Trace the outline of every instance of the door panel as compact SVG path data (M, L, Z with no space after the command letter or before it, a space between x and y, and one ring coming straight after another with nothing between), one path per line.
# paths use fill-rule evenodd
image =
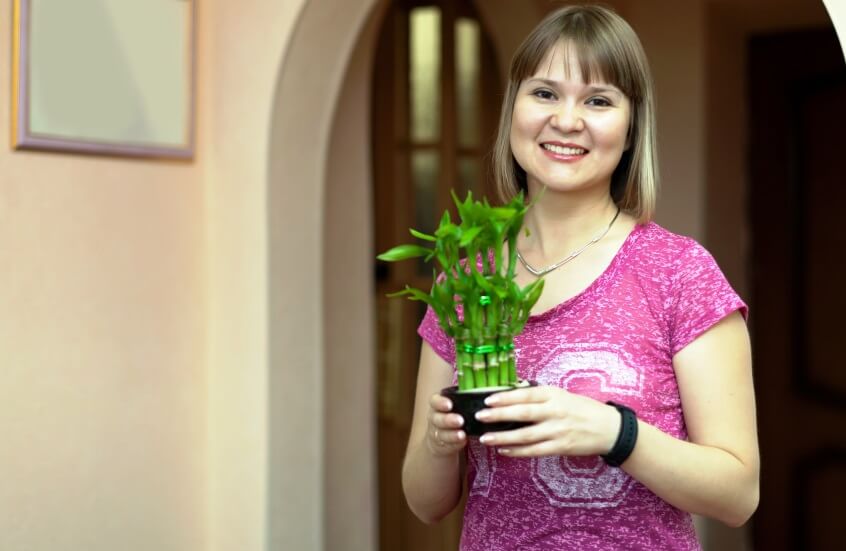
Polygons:
M379 253L399 243L410 242L409 227L430 233L435 227L443 210L452 206L451 188L461 197L468 190L491 195L483 163L496 127L500 85L490 43L470 2L447 0L406 0L394 2L386 15L376 51L372 105L374 195L374 246ZM419 303L384 297L408 284L425 290L431 286L432 265L408 261L394 264L378 263L375 268L375 298L377 317L377 366L380 548L386 551L452 551L458 547L464 503L438 525L426 526L409 511L401 488L401 469L411 421L420 345L416 330L425 310Z

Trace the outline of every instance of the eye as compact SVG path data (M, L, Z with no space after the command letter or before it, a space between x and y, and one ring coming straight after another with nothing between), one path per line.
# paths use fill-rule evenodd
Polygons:
M610 100L604 97L598 96L589 98L586 103L589 105L600 107L609 107L613 105Z
M551 100L556 98L555 94L551 91L547 89L537 89L532 92L532 95L540 99L547 100Z

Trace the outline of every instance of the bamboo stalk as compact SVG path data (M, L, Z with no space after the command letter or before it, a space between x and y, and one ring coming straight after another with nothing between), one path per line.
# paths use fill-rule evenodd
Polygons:
M498 328L498 341L497 339L498 349L499 376L500 384L506 385L512 382L510 377L509 364L508 360L509 356L507 348L508 344L512 342L512 340L509 334L507 324L501 323Z
M483 333L484 344L491 349L486 354L486 381L488 386L497 386L502 384L499 379L499 365L495 334L492 327L486 326Z
M471 343L470 336L470 331L467 327L462 327L459 333L459 337L456 341L456 358L457 374L459 390L465 390L473 388L473 375L472 354L465 348Z

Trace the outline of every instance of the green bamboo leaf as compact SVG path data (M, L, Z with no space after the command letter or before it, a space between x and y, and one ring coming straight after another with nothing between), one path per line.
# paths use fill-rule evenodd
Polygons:
M393 298L401 297L410 295L409 286L407 286L404 289L390 293L386 294L386 297Z
M413 236L419 239L432 242L436 242L436 238L434 236L420 232L410 227L409 231Z
M403 244L395 247L377 256L378 259L383 261L392 262L427 256L432 252L430 249L417 245L409 244Z
M444 212L439 225L440 227L447 225L451 223L450 215L448 210L444 211Z
M453 188L450 191L451 196L456 207L460 217L463 219L465 216L466 211L465 207L468 202L462 202L458 197ZM472 192L468 192L468 199L472 197Z
M510 207L493 207L491 210L492 214L498 218L503 220L507 220L513 217L517 214L517 209Z
M462 233L460 241L458 246L464 247L473 242L482 230L483 228L480 226L475 226Z
M457 237L459 230L459 226L448 222L444 223L442 222L440 226L435 233L436 238Z
M435 256L438 261L443 269L446 270L451 266L447 257L444 253L440 251L436 251Z
M472 272L473 279L477 286L483 290L487 292L492 292L493 288L490 282L483 276L476 271Z
M528 208L521 193L504 205L495 207L483 196L476 200L470 192L461 200L453 190L451 195L459 216L453 221L448 210L444 212L437 229L430 234L409 229L412 236L425 242L429 248L413 245L398 247L379 256L384 260L396 260L423 256L426 260L436 259L439 266L429 293L408 287L404 290L389 296L400 296L424 302L432 308L447 335L456 336L461 328L471 333L470 338L482 338L483 329L501 322L519 330L525 324L531 308L541 296L543 281L536 281L521 289L514 280L514 267L516 263L516 242ZM503 265L506 242L509 250L507 271ZM487 295L490 303L485 306L480 305L481 295ZM459 324L457 308L463 311L463 322Z
M527 286L524 290L523 306L526 310L530 310L539 299L541 295L544 285L544 279L539 279Z
M450 189L450 194L456 207L459 207L460 201L454 189Z
M407 297L411 300L422 301L429 305L433 305L434 302L430 294L418 289L408 286L405 289L385 295L390 298L403 297L403 296Z

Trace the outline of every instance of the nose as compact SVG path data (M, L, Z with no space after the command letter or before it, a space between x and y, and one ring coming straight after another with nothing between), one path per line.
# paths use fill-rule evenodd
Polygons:
M564 106L552 113L550 119L550 125L555 128L564 133L578 132L584 130L585 126L582 114L578 107L570 106Z

